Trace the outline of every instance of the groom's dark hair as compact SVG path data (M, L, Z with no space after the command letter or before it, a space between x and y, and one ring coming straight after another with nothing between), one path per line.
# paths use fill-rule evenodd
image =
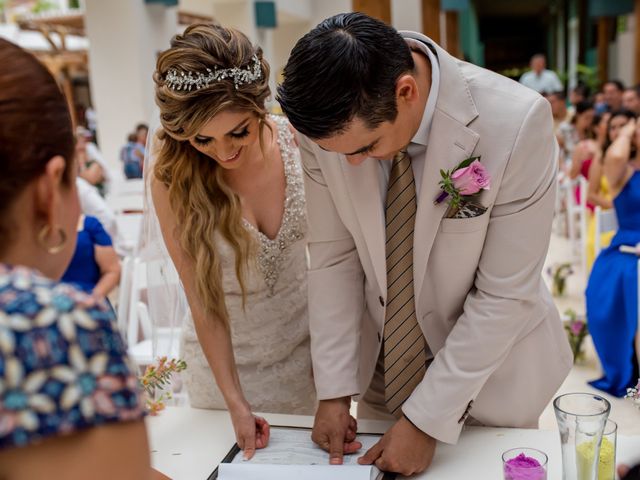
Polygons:
M414 69L414 63L409 46L396 30L382 22L361 13L343 13L326 19L297 42L284 69L284 80L277 90L277 99L292 125L300 132L313 139L324 139L343 131L349 122L356 117L360 118L368 128L374 128L383 122L395 120L397 113L395 94L396 81L401 75Z

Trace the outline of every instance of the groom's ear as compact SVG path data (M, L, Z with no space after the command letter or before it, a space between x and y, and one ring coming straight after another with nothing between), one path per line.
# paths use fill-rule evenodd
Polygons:
M418 88L416 80L412 75L408 74L404 74L399 77L396 83L396 101L398 104L401 103L409 104L415 102L418 98Z

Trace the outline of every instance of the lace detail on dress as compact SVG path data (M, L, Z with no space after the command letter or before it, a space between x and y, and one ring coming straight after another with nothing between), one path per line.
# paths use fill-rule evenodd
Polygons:
M285 202L282 223L279 231L274 239L270 239L244 218L243 221L245 227L257 237L260 246L257 261L258 269L263 276L268 289L269 296L274 296L275 287L288 254L289 246L305 237L306 233L306 210L303 179L298 150L292 133L289 129L287 120L283 117L275 116L270 116L278 128L278 142L284 166L286 186L285 191Z

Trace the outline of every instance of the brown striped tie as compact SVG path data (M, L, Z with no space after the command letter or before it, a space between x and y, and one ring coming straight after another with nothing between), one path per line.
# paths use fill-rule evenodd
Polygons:
M388 410L395 416L401 416L401 406L424 376L426 355L424 338L416 317L415 308L413 278L413 245L414 229L417 205L414 177L410 158L406 151L401 151L394 157L389 180L386 203L386 253L387 275L387 299L383 346L384 359L385 400Z

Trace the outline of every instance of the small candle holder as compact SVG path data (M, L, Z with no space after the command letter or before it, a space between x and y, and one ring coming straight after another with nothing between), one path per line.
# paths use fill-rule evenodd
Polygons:
M504 452L502 456L503 464L504 480L547 480L547 468L548 458L546 454L539 450L531 448L514 448Z

